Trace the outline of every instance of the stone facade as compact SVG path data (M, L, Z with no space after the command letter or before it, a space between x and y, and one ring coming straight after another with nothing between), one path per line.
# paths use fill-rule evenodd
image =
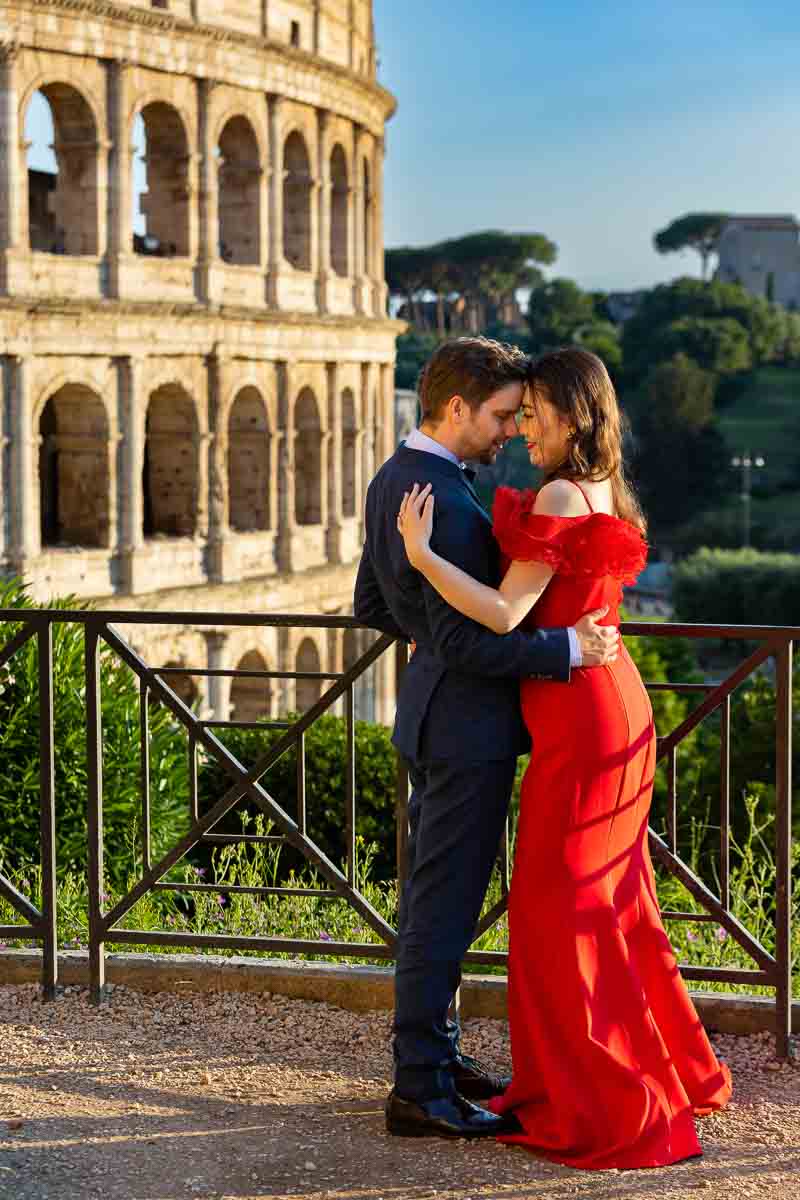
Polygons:
M135 0L0 0L0 571L27 579L39 600L66 593L97 600L105 609L349 613L362 533L363 494L370 475L393 448L393 344L399 325L387 319L382 246L384 126L394 110L393 98L376 83L371 0ZM126 630L151 665L331 672L352 660L366 635L264 630L198 632L189 625ZM206 688L207 709L219 717L271 713L319 694L315 680L286 685L281 692L256 681L213 679ZM47 99L53 116L57 178L29 169L23 133L28 106L37 91ZM132 136L138 118L146 131L145 236L134 236ZM391 685L387 664L368 714L390 719Z
M720 236L718 248L719 263L716 277L724 282L739 282L753 295L767 298L792 309L800 308L800 225L793 216L732 216L725 225Z

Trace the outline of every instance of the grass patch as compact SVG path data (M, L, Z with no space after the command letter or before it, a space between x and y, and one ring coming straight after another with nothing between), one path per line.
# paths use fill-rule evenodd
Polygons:
M798 443L800 439L800 369L761 367L753 372L750 383L729 407L721 408L718 413L719 428L732 452L739 455L748 450L765 458L766 468L754 472L754 488L758 489L762 484L772 491L792 487L795 504L800 500L800 478L798 474Z
M144 897L122 922L122 928L196 933L305 939L319 943L319 954L269 954L274 958L386 964L386 959L354 959L326 954L326 942L380 943L380 939L346 902L313 897L257 896L240 892L227 898L215 890L199 893L186 890L155 893ZM747 801L748 831L744 843L731 846L731 892L733 913L769 952L774 952L775 864L768 836L774 818L759 813L757 799ZM271 886L326 887L325 882L310 867L281 879L279 872L279 849L271 845L228 845L214 853L208 880L212 885ZM753 967L751 960L725 931L715 924L672 923L669 930L679 961L691 965ZM68 873L58 884L58 936L61 949L86 948L88 933L86 888L83 876ZM369 876L375 849L359 841L356 873L359 890L386 921L396 923L397 891L395 883L376 883ZM708 844L709 825L695 821L693 825L688 864L713 887L715 883L714 860L705 858L703 847ZM698 913L702 911L672 876L656 872L659 900L663 909ZM503 952L509 947L506 916L482 936L475 948ZM800 997L800 903L793 901L794 994ZM38 867L12 873L14 883L37 904L39 895ZM204 870L185 863L173 869L166 880L187 883L206 882ZM704 990L772 994L771 989L703 982ZM109 950L181 953L181 948L111 944ZM496 874L489 889L487 908L500 898L500 878ZM0 924L11 924L17 919L5 901L0 902ZM123 894L113 889L104 895L104 908L109 909ZM474 973L504 974L503 968L471 967ZM22 940L4 943L16 949L37 944ZM264 952L244 948L232 950L231 954L257 955ZM220 954L226 951L191 948L182 952ZM260 816L255 821L255 832L269 832ZM800 847L795 847L795 863L800 862Z

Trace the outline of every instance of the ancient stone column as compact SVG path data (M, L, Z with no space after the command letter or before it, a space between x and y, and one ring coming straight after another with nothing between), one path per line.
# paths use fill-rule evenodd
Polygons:
M146 398L143 393L144 359L137 357L127 357L119 361L120 428L123 432L120 447L120 470L122 505L119 517L119 554L122 571L122 590L132 594L153 589L153 580L141 569L140 552L145 547L143 478L146 426Z
M97 223L97 253L99 258L107 257L109 238L109 176L111 143L109 139L102 137L98 139L96 150Z
M314 54L318 54L320 45L320 0L312 0L312 7L313 11L312 18L312 50Z
M349 66L352 71L355 67L355 0L348 0L349 49Z
M19 123L19 100L17 74L19 48L14 42L0 40L0 293L9 294L8 265L8 251L19 251L21 242L21 141Z
M213 269L219 262L219 218L218 169L209 121L210 97L216 82L205 78L197 81L198 140L199 146L199 173L198 196L199 217L198 238L198 285L199 299L208 303L214 300L214 290Z
M360 466L361 477L356 480L360 504L359 509L363 531L364 508L364 497L375 470L374 440L375 436L374 419L375 364L363 364L361 371L361 390L360 405L361 421L359 433L359 444L357 458L357 472Z
M278 456L278 507L275 546L276 564L280 572L289 574L292 570L292 547L295 530L295 469L293 415L289 401L291 384L289 363L280 362L275 365L278 393L278 423L281 434Z
M221 583L225 578L225 550L229 535L229 495L227 465L228 435L226 415L223 409L228 359L218 353L211 356L208 361L208 378L210 434L208 461L208 567L210 580Z
M380 374L380 382L379 395L381 399L381 407L380 416L376 418L377 432L376 452L379 466L394 453L397 443L395 412L395 400L394 369L391 364L384 364L379 368Z
M124 292L124 273L133 256L133 206L132 185L134 148L132 144L132 132L128 121L129 99L129 65L123 60L114 60L108 64L107 89L107 103L110 147L107 191L108 209L107 226L108 293L111 297L121 298Z
M384 174L385 142L384 138L377 138L375 144L372 173L373 173L373 259L372 270L374 303L373 314L376 318L386 317L387 309L387 290L385 282L384 253Z
M214 720L228 720L230 711L230 694L232 681L230 677L210 676L207 682L207 704ZM217 630L203 631L207 649L207 670L224 670L228 668L227 653L228 634Z
M269 304L273 307L280 307L279 283L283 262L283 188L284 178L282 132L282 117L283 103L282 98L271 94L268 98L269 114L269 137L271 172L269 178L269 270L267 291Z
M37 557L41 550L39 479L37 456L39 442L38 433L33 424L33 402L30 385L31 362L28 356L18 356L12 360L13 366L11 429L12 450L10 468L11 513L10 530L12 568L19 575L25 574L33 559Z
M194 150L190 151L186 169L186 187L188 202L188 258L196 264L198 259L199 251L199 230L200 226L198 198L199 182L200 155L195 145Z
M323 110L317 110L318 126L318 210L317 220L318 232L317 238L318 250L316 262L317 284L317 300L319 312L323 314L329 310L328 291L331 272L331 197L330 152L328 133L330 121L329 114Z
M352 194L353 216L352 224L353 250L351 261L351 270L353 281L353 302L355 311L359 313L363 311L363 287L364 257L363 252L364 246L363 165L359 152L359 137L360 127L354 124L353 129L353 154L352 159L353 185Z
M343 439L341 393L338 381L338 363L327 363L326 372L328 399L327 406L330 437L330 447L327 478L328 486L328 496L327 500L328 518L326 532L326 550L329 561L333 563L343 562L342 531L343 522L342 479L342 443Z
M279 525L279 497L278 492L280 485L279 465L281 460L282 448L286 436L284 430L276 430L270 434L269 489L270 506L269 519L269 527L273 532L277 530Z

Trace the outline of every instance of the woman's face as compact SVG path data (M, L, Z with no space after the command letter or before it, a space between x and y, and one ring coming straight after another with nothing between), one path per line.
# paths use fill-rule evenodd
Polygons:
M519 429L526 442L530 460L533 465L547 472L557 468L567 458L569 446L570 428L569 424L549 398L548 389L538 383L533 391L530 387L526 390L519 416Z

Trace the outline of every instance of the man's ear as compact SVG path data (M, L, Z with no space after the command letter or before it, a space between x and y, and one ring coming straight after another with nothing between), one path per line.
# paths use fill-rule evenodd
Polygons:
M466 404L463 397L458 393L451 397L447 403L447 407L453 420L458 423L464 419L466 408Z

